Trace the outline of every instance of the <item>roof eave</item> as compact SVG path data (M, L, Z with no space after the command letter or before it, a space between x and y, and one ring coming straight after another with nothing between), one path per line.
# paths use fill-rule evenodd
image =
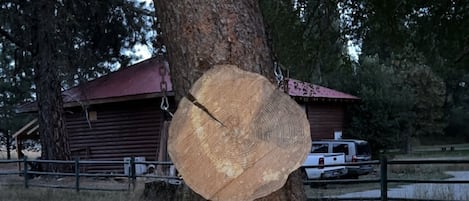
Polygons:
M103 98L99 99L87 100L72 101L64 103L63 106L64 108L68 108L86 105L92 105L109 103L136 100L147 99L154 98L163 97L163 93L159 92L154 92L156 93L151 93L134 95L115 97ZM16 108L14 112L18 113L38 112L37 104L33 103L30 103ZM166 93L167 96L174 96L174 92L171 91Z
M338 98L320 97L314 97L296 96L290 96L295 100L297 100L305 102L333 102L352 103L359 102L362 100L359 98Z

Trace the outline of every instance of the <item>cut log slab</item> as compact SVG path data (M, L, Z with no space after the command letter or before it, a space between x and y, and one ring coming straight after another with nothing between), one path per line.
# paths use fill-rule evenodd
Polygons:
M195 82L188 95L184 98L180 102L169 129L168 147L169 155L188 186L208 200L238 201L243 200L252 200L265 196L282 187L291 172L300 167L311 147L310 127L303 109L287 95L278 89L265 78L257 74L245 71L231 65L217 65L205 73L200 79Z

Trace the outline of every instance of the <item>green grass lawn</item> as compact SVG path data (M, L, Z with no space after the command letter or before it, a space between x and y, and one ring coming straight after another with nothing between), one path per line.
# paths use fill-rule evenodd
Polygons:
M404 154L400 154L394 155L395 160L396 159L419 159L438 158L452 158L465 159L469 159L469 150L465 150L445 151L437 151L432 150L430 151L415 151L411 153L406 155Z

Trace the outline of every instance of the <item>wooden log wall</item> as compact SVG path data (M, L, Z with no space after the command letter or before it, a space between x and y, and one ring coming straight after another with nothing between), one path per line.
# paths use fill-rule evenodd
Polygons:
M88 110L90 120L88 124L86 113L81 107L73 108L66 110L66 126L69 136L71 150L74 157L79 156L81 160L114 160L123 161L125 157L139 157L143 156L147 160L156 160L157 152L159 150L160 138L160 133L163 121L163 114L159 107L160 103L160 99L150 99L146 100L130 101L116 103L111 103L89 106ZM122 164L119 165L89 165L85 168L87 172L108 172L123 173L124 169Z
M314 140L325 139L334 139L334 131L343 131L344 127L345 116L345 105L335 102L323 102L311 102L307 104L307 113L308 119L310 123L311 129L311 138L314 142Z

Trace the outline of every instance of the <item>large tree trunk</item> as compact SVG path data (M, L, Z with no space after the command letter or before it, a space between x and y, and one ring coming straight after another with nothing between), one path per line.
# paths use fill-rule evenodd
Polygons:
M197 1L167 0L154 0L157 15L162 27L164 41L168 48L168 58L170 63L173 85L178 101L182 97L186 96L193 83L206 71L215 65L222 64L230 64L238 66L244 70L258 73L272 80L274 75L272 65L271 52L267 44L261 12L257 1L248 0L230 1L226 0L216 1L201 0ZM284 187L261 200L306 200L301 175L295 172L291 174Z
M11 139L12 135L11 134L11 130L7 130L6 133L3 133L7 136L5 137L6 141L6 144L7 158L9 161L11 158Z
M262 17L257 1L248 0L234 1L225 0L217 1L202 0L198 1L168 0L155 0L157 14L162 26L164 42L168 47L168 57L170 62L173 85L178 99L186 95L193 83L206 71L213 66L219 64L230 64L235 65L245 70L258 73L269 78L273 78L273 64L270 50L267 45Z
M7 155L7 159L10 160L11 158L11 134L10 130L5 130L1 128L0 127L0 132L3 136L0 140L3 138L6 146ZM8 118L7 121L6 125L8 125ZM5 109L3 112L6 114L6 113Z
M42 159L59 160L66 160L70 159L70 151L68 143L68 139L64 123L63 110L63 101L61 95L61 87L59 78L58 68L55 64L58 54L54 37L57 23L54 15L55 11L55 1L43 0L34 1L33 9L34 8L33 14L34 24L32 36L32 50L34 62L34 67L36 92L38 107L39 128L42 150ZM47 171L58 171L62 167L49 164L43 167Z

